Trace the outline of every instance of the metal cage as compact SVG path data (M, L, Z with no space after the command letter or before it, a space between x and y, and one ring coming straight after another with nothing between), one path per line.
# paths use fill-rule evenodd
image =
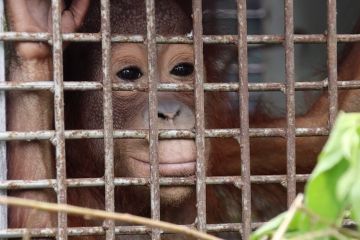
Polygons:
M244 239L248 239L253 228L258 227L261 223L251 222L251 184L280 183L287 187L287 200L289 205L296 197L296 183L306 181L308 175L295 173L295 137L300 136L326 136L333 125L338 111L338 90L360 88L360 81L337 81L337 43L360 41L360 36L355 34L338 34L336 23L336 0L327 0L327 31L323 34L294 34L294 0L285 0L285 28L284 35L249 35L247 29L247 0L237 0L238 35L203 35L202 16L202 0L193 0L193 36L184 36L166 37L155 34L155 0L146 0L147 35L110 35L110 0L101 0L101 33L61 33L61 13L60 0L52 0L53 22L53 33L0 32L0 41L39 41L51 43L53 51L53 81L20 83L0 82L0 91L23 90L48 90L53 92L55 104L55 131L23 132L0 131L1 142L16 140L51 140L56 147L56 179L27 181L23 180L0 180L0 189L4 190L11 189L56 188L58 203L67 203L67 188L76 187L105 187L105 205L107 211L114 211L114 186L150 185L151 199L151 215L153 219L160 219L160 185L196 185L197 209L197 228L201 231L215 232L224 231L240 231ZM102 62L103 82L63 82L62 41L79 42L102 42ZM148 88L134 84L112 83L109 75L111 42L145 43L148 50L149 83ZM160 43L182 43L193 44L195 56L195 85L183 84L159 84L155 81L156 59L156 46ZM64 128L64 91L71 90L103 90L104 102L104 129L71 131ZM105 152L105 177L88 179L67 179L65 161L65 139L82 139L85 138L104 138ZM180 138L195 138L197 150L196 179L184 178L159 178L157 148L159 139ZM159 130L157 126L157 94L161 91L191 91L195 92L196 124L195 131L181 130ZM113 138L149 138L150 146L151 178L115 178L113 172L114 163ZM114 90L134 91L148 91L149 95L150 130L113 130L112 109L112 94ZM285 63L286 83L248 83L248 44L266 44L283 44L285 51ZM238 184L242 190L242 222L229 224L207 224L206 215L206 186L210 184L230 184ZM250 141L251 137L282 137L286 139L287 159L287 175L252 176L250 172ZM207 177L204 165L205 138L238 138L241 150L241 171L237 177ZM286 114L287 124L285 128L249 128L249 91L282 91L286 96ZM203 44L216 44L237 44L238 54L239 70L237 83L203 83L204 69ZM230 91L239 93L240 129L205 129L204 120L204 95L206 91ZM321 90L327 88L329 99L329 115L327 127L311 128L295 128L295 91L304 90ZM319 43L327 45L327 80L316 82L295 82L294 55L294 45L299 43ZM160 239L161 232L155 229L151 230L143 226L115 226L114 221L108 221L106 229L102 227L67 228L67 214L58 213L58 228L35 229L31 231L31 236L55 236L59 239L67 239L67 236L78 236L92 234L105 234L107 239L114 239L115 234L124 233L144 233L151 232L152 239ZM26 229L2 229L0 233L1 238L21 237Z

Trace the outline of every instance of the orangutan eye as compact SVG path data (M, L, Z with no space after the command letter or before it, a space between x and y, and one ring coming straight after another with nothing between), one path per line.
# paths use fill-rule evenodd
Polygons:
M143 75L142 71L136 66L130 66L120 70L117 74L117 76L121 79L127 81L134 81L142 77Z
M183 77L188 76L192 74L194 70L194 67L192 63L181 63L177 65L169 72L173 75Z

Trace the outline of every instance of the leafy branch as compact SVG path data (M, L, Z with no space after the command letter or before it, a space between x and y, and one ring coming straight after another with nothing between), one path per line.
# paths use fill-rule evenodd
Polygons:
M272 239L276 240L285 239L293 240L304 239L320 240L345 239L360 239L360 231L342 227L342 224L346 215L359 226L360 223L360 113L340 113L337 120L334 128L324 148L318 158L318 162L305 188L304 201L300 194L288 211L279 215L253 233L251 239L254 240Z

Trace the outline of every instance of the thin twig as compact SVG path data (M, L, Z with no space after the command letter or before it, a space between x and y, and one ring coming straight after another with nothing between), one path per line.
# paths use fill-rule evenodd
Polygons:
M286 215L284 220L275 233L272 239L273 240L281 240L286 232L286 231L294 216L296 212L302 204L303 199L303 195L301 194L299 194L295 199L288 211Z
M357 231L352 230L347 228L341 227L343 228L337 228L338 232L350 238L356 239L360 239L360 233Z
M69 214L78 215L95 218L114 220L136 224L144 225L149 227L158 228L165 230L172 233L179 233L194 237L199 239L208 240L220 240L220 238L186 227L161 221L154 220L129 214L117 213L112 212L108 212L101 210L92 209L80 207L64 204L59 204L44 202L37 201L26 199L0 196L0 204L4 204L25 207L42 210L50 212L64 212Z

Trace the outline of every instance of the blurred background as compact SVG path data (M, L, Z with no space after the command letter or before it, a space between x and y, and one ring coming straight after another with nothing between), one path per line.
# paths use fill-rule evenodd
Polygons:
M285 58L283 44L254 44L248 46L249 60L249 82L285 82ZM247 3L248 10L247 14L248 20L248 34L284 34L284 0L248 0ZM327 73L326 64L326 44L295 44L295 61L296 81L317 81L326 78ZM236 0L203 0L204 16L203 14L205 34L237 34L237 25L236 4ZM322 34L326 32L327 10L327 0L294 0L294 25L295 34ZM278 117L285 116L286 112L285 103L285 95L280 92L250 92L250 111L254 111L256 107L261 106L262 111L273 117ZM348 0L337 1L338 16L337 20L338 33L351 33L359 16L360 8L360 1ZM299 115L303 114L312 104L320 93L319 91L296 91L296 113ZM232 82L238 81L237 70L237 55L234 53L226 67L226 81ZM339 57L341 57L340 53L344 44L338 44ZM236 97L233 101L237 101Z

